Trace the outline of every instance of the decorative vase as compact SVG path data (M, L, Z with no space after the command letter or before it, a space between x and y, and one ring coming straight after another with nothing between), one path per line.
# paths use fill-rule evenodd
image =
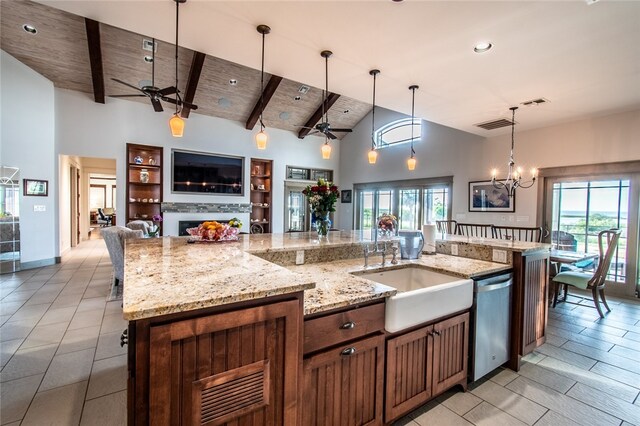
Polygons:
M140 172L140 182L143 183L148 183L149 181L149 172L146 170L148 169L142 169Z
M378 235L379 238L389 238L397 235L398 224L395 216L388 214L379 217L377 221Z
M316 228L319 238L323 238L327 237L330 228L332 223L329 217L329 213L319 213L321 214L316 213L316 218L315 225L316 223Z

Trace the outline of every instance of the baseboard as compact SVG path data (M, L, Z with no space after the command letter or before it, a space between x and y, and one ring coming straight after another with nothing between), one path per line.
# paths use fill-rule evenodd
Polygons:
M20 270L24 270L38 268L52 265L61 263L61 256L56 257L52 258L33 261L27 262L20 262Z

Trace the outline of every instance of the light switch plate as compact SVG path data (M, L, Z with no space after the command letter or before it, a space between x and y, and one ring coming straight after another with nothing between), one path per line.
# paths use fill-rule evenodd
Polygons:
M44 205L34 205L33 207L33 211L36 212L45 212L46 210L46 206Z
M297 250L296 253L296 262L295 260L296 265L300 265L304 264L304 250Z
M458 256L458 245L456 244L451 244L451 254L455 256Z
M494 262L505 263L507 263L507 252L504 250L499 250L493 249L492 258Z

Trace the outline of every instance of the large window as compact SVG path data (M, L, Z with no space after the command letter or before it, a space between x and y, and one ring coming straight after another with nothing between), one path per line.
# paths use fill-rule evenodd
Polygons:
M421 229L421 225L438 220L449 220L451 213L450 196L452 181L451 177L440 178L365 184L355 185L355 216L354 229L370 230L375 226L375 218L385 214L393 214L397 216L399 229L410 230Z
M374 136L375 144L378 149L385 148L394 145L402 144L411 142L412 130L413 125L413 141L416 142L421 141L422 123L421 119L414 118L412 123L412 118L405 118L386 124L375 131Z

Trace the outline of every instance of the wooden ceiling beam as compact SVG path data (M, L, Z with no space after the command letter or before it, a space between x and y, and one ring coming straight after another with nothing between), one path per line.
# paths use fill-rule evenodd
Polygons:
M185 92L184 101L188 103L193 104L196 92L206 55L200 52L194 51L193 57ZM190 108L184 106L181 111L180 115L184 118L188 118L190 113Z
M313 128L321 119L324 112L328 111L340 97L340 95L335 93L329 93L326 99L314 113L304 125L304 127L299 131L298 136L301 140L308 135L308 134Z
M261 109L261 98L258 99L246 123L246 130L252 130L257 122L260 116L261 110L267 109L266 108L283 78L276 75L272 75L268 83L265 87L262 96L263 104Z
M104 76L102 56L100 36L100 26L99 22L85 17L85 24L87 40L88 44L89 56L93 86L94 100L97 103L105 104L105 91Z

